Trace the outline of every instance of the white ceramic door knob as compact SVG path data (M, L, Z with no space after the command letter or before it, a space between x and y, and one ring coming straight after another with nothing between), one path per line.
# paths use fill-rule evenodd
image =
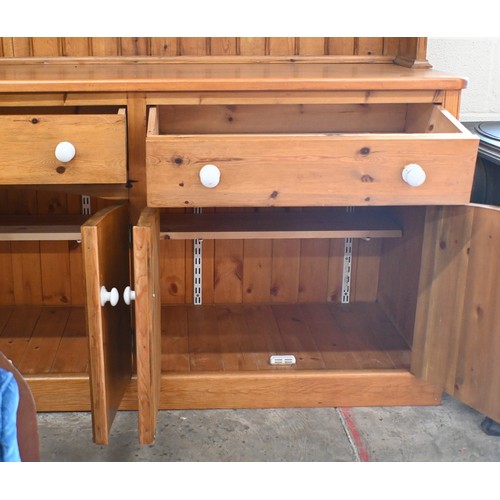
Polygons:
M103 308L108 301L113 307L116 306L119 300L119 293L117 289L112 287L111 291L108 291L105 286L102 286L100 290L100 295L101 305Z
M55 155L58 161L63 162L61 163L66 163L70 161L74 158L76 154L76 150L73 144L65 141L58 144L55 149Z
M123 297L124 301L127 305L131 305L130 304L133 299L134 301L136 297L135 291L132 291L130 287L131 286L127 286L124 291L123 293Z
M404 181L409 185L413 187L417 187L423 184L426 180L426 173L420 165L416 164L409 164L404 167L402 173L402 177Z
M200 180L202 185L208 188L212 188L216 187L219 183L221 174L219 169L216 165L209 164L202 167L199 173Z

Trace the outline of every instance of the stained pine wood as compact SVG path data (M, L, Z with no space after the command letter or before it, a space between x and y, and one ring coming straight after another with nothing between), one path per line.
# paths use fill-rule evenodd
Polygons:
M469 200L478 139L464 134L443 134L438 141L439 134L399 135L395 134L362 136L351 135L335 136L207 135L203 136L149 137L147 142L148 202L151 206L205 207L214 206L297 206L326 205L349 206L408 204L416 205L464 203ZM413 188L404 183L401 176L404 165L416 162L428 173L425 185ZM199 180L199 170L208 163L216 164L222 173L219 185L213 189L206 189ZM331 175L331 164L336 164L335 176ZM454 172L453 179L448 175L452 168ZM304 173L304 164L309 166Z
M127 205L108 207L93 216L82 226L82 244L84 271L84 278L86 285L86 305L90 358L90 377L92 396L93 437L96 443L107 444L108 440L111 424L131 375L132 343L129 311L123 301L113 308L109 303L101 307L100 298L100 288L105 285L109 291L114 286L121 292L130 284L129 267L129 232L128 227L129 217Z
M236 37L232 38L212 37L165 38L159 37L129 37L115 38L95 37L91 38L77 37L4 37L0 46L0 57L81 57L92 56L96 57L133 56L145 57L158 55L167 56L188 56L249 55L257 56L282 55L296 55L312 57L328 55L334 60L335 56L352 56L356 57L367 56L377 62L376 56L387 55L404 65L424 64L426 48L425 38L417 38L332 37L328 38L316 37Z
M419 281L419 298L417 306L411 364L412 372L424 379L452 391L455 378L456 361L460 343L459 338L467 279L468 255L472 233L473 213L464 207L434 207L426 209L426 226L422 249L422 264Z
M425 69L411 69L389 64L357 64L353 63L333 64L321 61L310 64L300 64L289 62L257 64L248 60L235 64L231 62L215 64L203 60L184 64L167 64L161 59L138 63L92 60L71 62L58 61L53 64L13 63L6 60L0 62L0 91L13 93L30 92L123 92L214 91L218 92L249 91L330 91L389 91L460 90L466 87L466 79L441 72Z
M456 367L450 366L456 374L452 385L447 383L447 388L455 397L496 421L500 421L500 371L498 361L500 354L500 330L497 313L500 309L500 291L496 273L500 244L500 237L498 227L500 211L497 207L471 207L467 209L473 213L472 231L471 240L467 246L468 264L463 311L456 358Z
M161 367L161 299L159 253L159 214L158 210L146 208L141 214L139 221L133 229L133 249L134 289L136 294L135 305L135 326L139 421L139 442L144 443L150 443L154 441L156 430L156 422L160 390L159 386Z
M165 213L162 219L160 230L160 237L171 240L182 239L226 239L245 238L254 240L272 238L276 239L343 238L347 237L362 238L378 237L383 238L396 238L402 236L402 227L397 225L394 221L382 212L369 212L365 209L349 213L342 209L328 208L315 208L308 211L298 212L283 211L279 212L225 212L194 214Z
M124 115L46 115L42 114L0 117L0 130L5 140L0 155L0 183L5 184L70 184L90 182L99 183L117 183L126 181L125 119ZM70 141L75 147L77 152L75 158L66 164L59 162L55 156L55 147L61 141Z

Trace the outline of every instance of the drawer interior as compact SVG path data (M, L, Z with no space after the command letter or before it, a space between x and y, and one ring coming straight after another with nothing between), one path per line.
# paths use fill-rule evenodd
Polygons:
M316 105L312 104L236 105L160 105L150 118L150 133L164 135L225 134L307 134L392 133L457 133L465 131L451 116L445 116L438 106L429 103L419 104L397 103L393 104L328 104Z

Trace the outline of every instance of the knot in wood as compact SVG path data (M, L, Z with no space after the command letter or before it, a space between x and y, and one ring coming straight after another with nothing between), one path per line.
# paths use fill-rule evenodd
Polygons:
M366 174L361 177L361 181L364 183L370 183L374 182L374 178L367 174Z

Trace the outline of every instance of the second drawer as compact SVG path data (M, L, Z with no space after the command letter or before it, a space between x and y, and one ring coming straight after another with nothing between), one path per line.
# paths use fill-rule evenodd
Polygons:
M460 204L469 202L478 141L447 112L429 104L393 105L258 106L171 106L151 108L149 118L147 145L147 168L148 202L150 206L204 207L213 206L279 206Z

